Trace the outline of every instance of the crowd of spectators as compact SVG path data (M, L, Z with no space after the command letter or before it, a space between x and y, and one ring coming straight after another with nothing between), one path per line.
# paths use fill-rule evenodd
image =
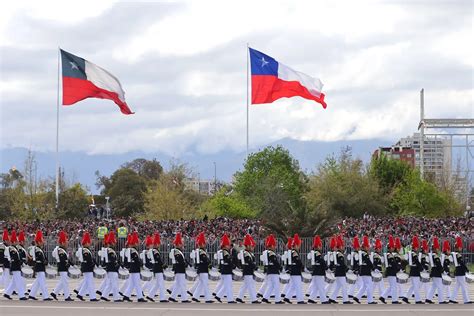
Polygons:
M181 232L185 239L194 239L200 232L204 232L208 241L212 243L220 238L225 233L233 240L241 240L245 234L249 233L256 239L264 238L269 232L261 221L257 219L231 219L222 217L210 219L155 221L141 221L131 218L120 218L111 220L99 219L89 217L82 220L53 220L24 222L18 221L0 223L0 228L22 230L29 236L33 236L38 229L42 230L45 237L55 238L60 230L65 230L68 234L70 240L80 240L84 231L89 231L93 237L97 234L98 226L106 226L108 230L117 233L117 229L121 224L127 228L129 232L138 231L141 240L147 235L159 232L164 242L171 242L177 232ZM404 244L409 244L413 234L425 239L430 239L434 236L454 239L457 235L466 240L474 240L474 218L458 217L449 217L436 219L419 217L374 217L366 214L363 218L344 218L326 229L327 235L340 234L348 238L367 235L372 239L377 238L385 239L390 235L400 237Z
M398 236L402 241L410 243L412 236L416 235L424 239L429 239L435 236L442 238L454 238L458 235L465 240L474 240L474 218L460 217L430 218L404 216L406 217L374 217L366 214L361 218L352 218L346 217L337 222L330 230L331 234L341 233L347 237L367 235L372 238L379 238L384 239L389 235Z
M255 238L260 238L265 236L264 228L259 220L247 219L232 219L221 217L213 219L189 220L149 221L138 221L132 218L120 218L111 220L99 219L93 217L89 217L84 219L72 221L68 220L53 220L24 222L18 221L0 223L0 228L23 230L27 236L33 236L37 230L41 230L46 238L56 238L60 230L66 231L70 240L80 239L84 231L88 231L93 237L96 236L98 227L102 226L106 226L109 231L113 230L117 235L117 228L122 224L126 227L129 232L137 231L141 239L156 232L160 233L162 240L168 241L172 240L177 232L181 232L184 239L194 239L200 232L204 232L208 241L211 242L221 238L225 232L232 240L241 240L245 234L249 233Z

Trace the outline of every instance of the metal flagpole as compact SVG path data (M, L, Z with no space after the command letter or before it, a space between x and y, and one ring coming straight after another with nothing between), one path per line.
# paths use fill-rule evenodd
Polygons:
M247 80L246 102L246 119L247 123L246 130L246 148L247 158L249 154L249 44L247 43L246 53L247 57L247 67L246 72L247 76L246 80Z
M57 117L56 136L56 185L55 190L56 204L56 208L58 208L59 204L59 115L60 91L59 93L60 85L60 48L58 45L58 58L57 91L57 114L56 119Z

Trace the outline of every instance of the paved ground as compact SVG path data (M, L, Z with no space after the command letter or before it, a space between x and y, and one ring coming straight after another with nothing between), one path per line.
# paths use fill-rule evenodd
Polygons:
M448 315L452 313L457 316L473 315L474 309L473 305L428 305L424 306L404 305L395 306L389 305L353 305L349 306L337 305L306 305L302 306L290 305L261 305L257 306L242 304L237 305L217 304L188 304L168 303L164 306L158 303L111 303L99 302L95 303L87 302L40 302L0 301L0 315L17 316L28 316L32 315L45 316L61 315L74 316L91 314L103 316L130 315L150 316L165 315L169 316L186 315L200 316L227 315L254 315L258 314L299 315L319 315L323 316L330 315L350 316L367 315L382 315L386 316L397 315Z
M474 305L466 305L462 304L456 305L408 305L404 304L400 305L368 305L364 304L358 305L322 305L318 304L298 305L294 304L290 305L270 305L264 304L260 305L240 304L231 305L224 303L204 304L192 303L188 304L176 303L131 303L83 302L79 301L69 302L63 302L61 296L59 302L54 302L29 301L23 302L16 299L10 301L0 297L0 316L40 315L49 316L63 315L72 316L83 316L89 313L96 314L103 316L130 315L138 312L139 316L156 315L185 315L202 316L223 315L247 315L275 313L280 315L286 313L290 314L305 315L344 315L356 316L361 315L381 315L385 316L400 315L450 315L474 315ZM469 297L474 301L474 284L469 284ZM58 280L47 280L49 290L53 289ZM234 282L234 294L238 293L241 282ZM78 280L71 280L71 289L78 284ZM215 289L216 282L210 282L210 288ZM27 288L31 287L32 280L27 280ZM101 280L95 280L98 288ZM459 293L458 301L463 301ZM188 286L191 287L192 283L188 281ZM261 283L256 283L258 289ZM403 291L408 285L403 285ZM168 287L172 284L167 282ZM0 290L1 295L4 290ZM305 284L305 288L309 285Z

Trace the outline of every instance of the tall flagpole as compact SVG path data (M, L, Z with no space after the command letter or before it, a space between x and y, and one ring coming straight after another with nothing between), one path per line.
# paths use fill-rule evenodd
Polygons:
M57 112L56 119L57 117L56 136L56 183L55 190L56 204L56 208L58 208L59 204L59 115L60 91L59 93L60 87L60 49L58 45L58 60L57 87Z
M247 76L246 81L247 79L246 101L246 123L247 121L246 130L246 148L247 158L249 154L249 44L247 43L246 53L247 57L247 67L246 72Z

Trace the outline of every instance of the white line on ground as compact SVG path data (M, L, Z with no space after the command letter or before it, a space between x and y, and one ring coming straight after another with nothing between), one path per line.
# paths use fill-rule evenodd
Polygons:
M289 309L285 308L279 309L274 309L264 308L266 309L246 308L190 308L168 307L136 307L127 305L127 309L140 310L187 311L222 311L231 312L235 311L244 312L302 312L333 312L337 311L350 312L413 312L454 312L473 311L473 308L455 309L419 309L415 308L387 309L340 309L336 308L332 309L325 308L317 309L308 309L304 308L300 309ZM109 310L123 310L126 305L118 306L71 306L69 303L68 306L51 306L27 305L29 306L21 305L0 305L0 310L4 308L14 308L37 309L91 309L98 310L96 309Z

